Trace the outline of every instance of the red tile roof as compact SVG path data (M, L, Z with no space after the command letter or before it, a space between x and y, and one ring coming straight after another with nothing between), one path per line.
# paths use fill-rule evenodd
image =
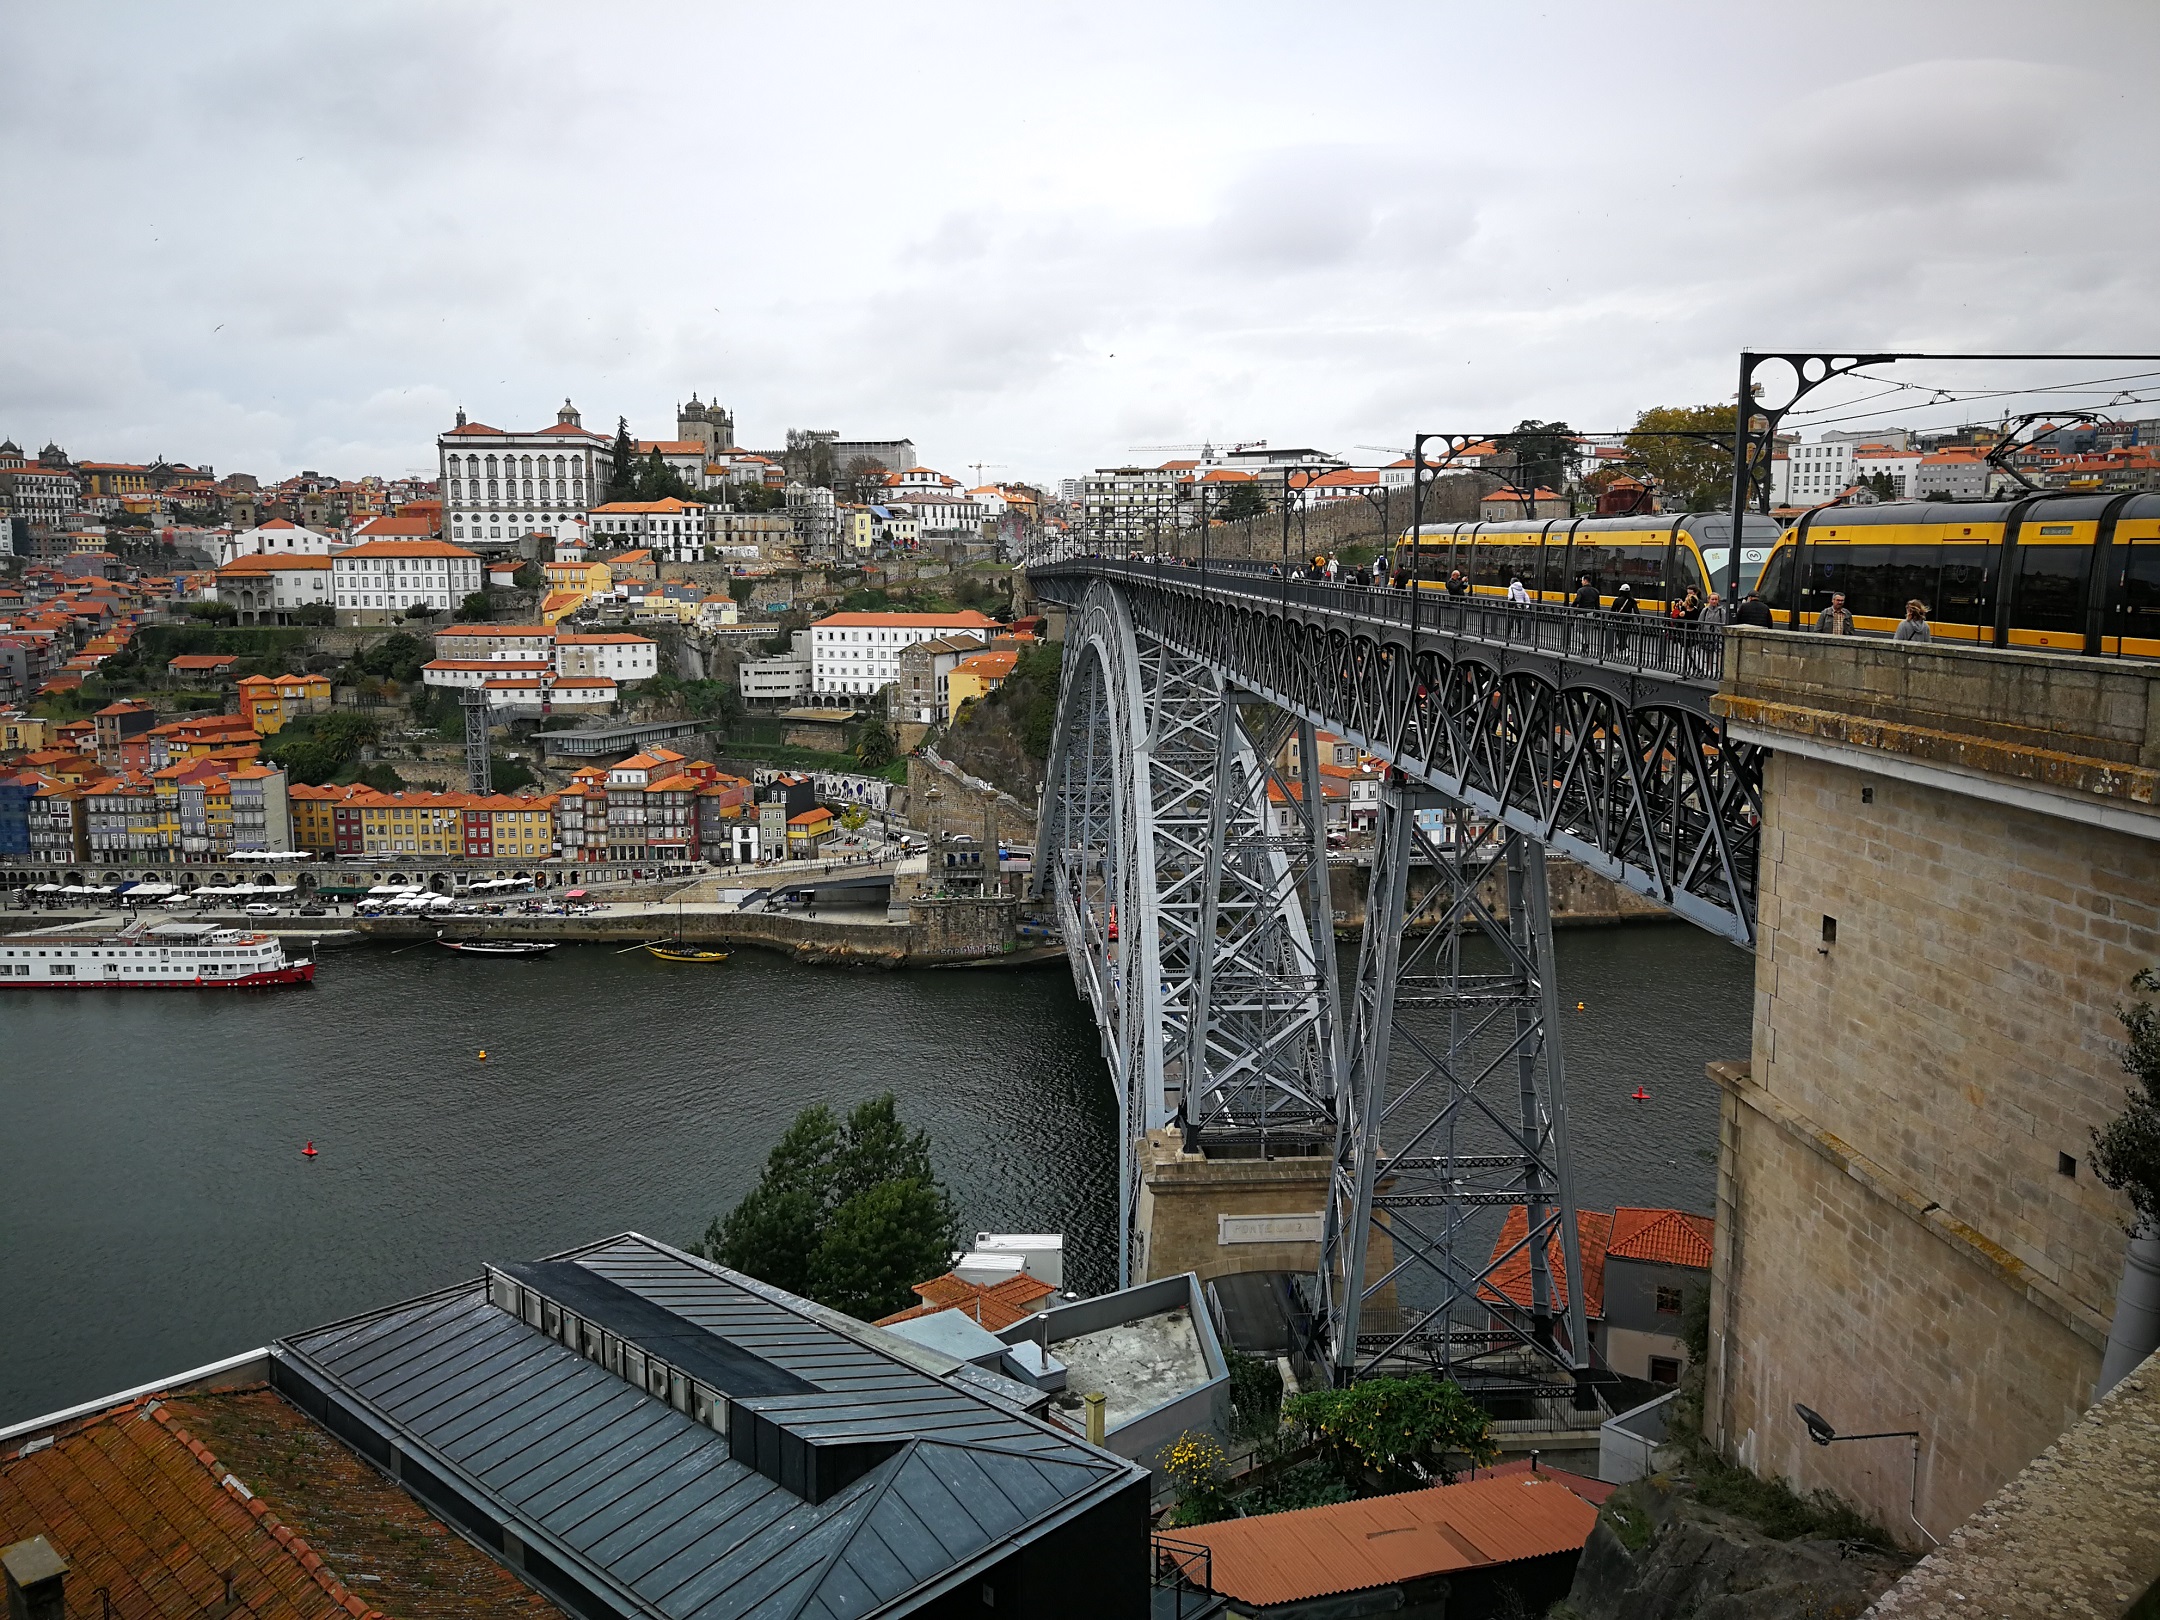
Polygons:
M178 1425L162 1404L137 1400L64 1431L50 1445L0 1463L0 1538L9 1543L42 1533L71 1564L69 1591L95 1613L93 1592L105 1589L118 1616L205 1614L223 1602L226 1572L233 1572L232 1596L256 1620L340 1620L381 1614L329 1573L318 1554L227 1473L210 1451Z
M1212 1587L1242 1606L1279 1605L1581 1549L1595 1524L1598 1510L1557 1479L1542 1474L1494 1477L1358 1501L1252 1517L1177 1531L1178 1539L1206 1545L1212 1553Z
M1525 1209L1517 1205L1509 1209L1493 1251L1496 1257L1511 1249L1515 1251L1492 1272L1485 1298L1492 1299L1494 1289L1525 1311L1531 1308L1533 1300ZM1614 1217L1603 1212L1578 1210L1578 1235L1585 1274L1584 1303L1588 1318L1602 1318L1604 1263ZM1548 1264L1553 1286L1552 1307L1556 1313L1565 1306L1569 1296L1564 1250L1557 1225L1548 1239Z
M878 1320L874 1325L887 1326L931 1315L947 1309L959 1309L990 1332L998 1332L1033 1315L1040 1301L1056 1292L1052 1286L1024 1273L990 1285L972 1283L949 1273L914 1286L923 1303Z
M1621 1207L1614 1212L1607 1255L1612 1258L1668 1264L1708 1270L1712 1262L1713 1219L1676 1210Z

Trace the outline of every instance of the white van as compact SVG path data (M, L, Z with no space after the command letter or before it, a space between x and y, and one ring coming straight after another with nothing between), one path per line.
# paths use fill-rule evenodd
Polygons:
M278 907L270 903L257 901L247 904L244 909L244 914L251 917L273 917L278 915Z

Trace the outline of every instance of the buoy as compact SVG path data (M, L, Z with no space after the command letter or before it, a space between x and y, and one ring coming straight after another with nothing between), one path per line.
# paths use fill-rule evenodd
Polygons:
M478 1061L486 1061L488 1055L485 1049L481 1049L478 1053Z
M1650 1100L1650 1093L1639 1084L1635 1091L1630 1094L1630 1099L1639 1103Z
M1577 1010L1580 1011L1586 1010L1584 1002L1579 1000L1578 1003Z
M318 1151L314 1146L310 1139L302 1150L303 1156L311 1158L316 1157Z

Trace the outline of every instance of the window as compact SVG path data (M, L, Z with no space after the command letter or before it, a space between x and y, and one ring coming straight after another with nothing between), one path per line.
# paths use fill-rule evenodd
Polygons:
M1679 1315L1682 1309L1682 1290L1676 1286L1659 1285L1655 1289L1655 1309L1659 1315Z
M1660 1357L1651 1357L1649 1361L1649 1380L1654 1383L1666 1385L1675 1385L1679 1382L1680 1372L1680 1363L1676 1358Z

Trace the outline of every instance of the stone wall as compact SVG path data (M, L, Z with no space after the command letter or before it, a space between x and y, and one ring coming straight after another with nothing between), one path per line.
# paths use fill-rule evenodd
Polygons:
M1767 744L1752 1064L1713 1070L1726 1089L1707 1419L1714 1440L1752 1469L1839 1491L1894 1528L1904 1523L1908 1458L1891 1442L1814 1447L1791 1409L1804 1400L1845 1430L1921 1429L1920 1517L1937 1536L1971 1512L2072 1421L2090 1399L2123 1256L2126 1201L2095 1183L2088 1162L2091 1133L2122 1106L2116 1010L2134 972L2160 959L2160 822L2139 798L2160 673L2050 656L1742 635L1719 704L1738 734Z
M1546 866L1555 927L1598 926L1637 922L1677 922L1676 916L1666 908L1564 857L1549 856ZM1330 891L1338 937L1353 938L1363 929L1371 877L1371 865L1341 860L1330 860ZM1483 887L1483 899L1498 917L1507 916L1504 872L1498 873ZM1413 907L1435 881L1431 870L1414 866L1408 875L1408 899Z
M1193 1270L1203 1279L1257 1270L1316 1274L1320 1257L1317 1238L1224 1242L1220 1217L1313 1217L1315 1224L1327 1201L1332 1169L1331 1155L1278 1159L1212 1159L1180 1151L1180 1138L1175 1128L1153 1133L1141 1143L1143 1162L1138 1224L1144 1236L1144 1252L1134 1257L1134 1276L1145 1281Z

